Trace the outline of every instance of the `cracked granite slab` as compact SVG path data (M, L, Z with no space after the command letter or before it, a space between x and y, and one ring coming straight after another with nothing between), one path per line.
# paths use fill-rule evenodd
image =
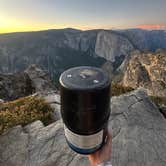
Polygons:
M112 160L113 166L166 166L166 120L155 105L151 101L143 90L137 90L130 93L117 97L113 97L111 101L111 113L109 127L111 127L113 133ZM75 153L68 147L65 140L62 121L58 120L46 127L39 121L37 121L24 127L17 126L0 136L0 166L88 166L89 164L87 157ZM56 111L58 111L60 107L56 107Z
M128 94L117 97L112 97L112 106L111 104L112 115L110 118L110 125L112 126L113 132L112 161L114 166L165 166L166 164L166 120L155 105L151 101L145 93L141 90L137 90Z

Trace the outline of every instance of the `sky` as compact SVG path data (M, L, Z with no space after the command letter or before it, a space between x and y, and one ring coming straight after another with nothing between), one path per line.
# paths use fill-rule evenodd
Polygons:
M166 0L0 0L0 33L12 32L25 31L31 31L49 29L55 29L66 28L70 27L84 30L91 29L115 29L138 28L136 27L147 29L153 28L154 29L166 28Z

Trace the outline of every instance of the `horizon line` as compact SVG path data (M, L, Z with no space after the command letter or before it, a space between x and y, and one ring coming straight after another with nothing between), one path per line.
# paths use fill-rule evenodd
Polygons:
M94 28L82 29L70 27L58 28L47 28L49 29L45 28L47 29L42 28L44 29L29 30L14 31L8 32L3 32L1 33L0 31L0 35L5 34L19 33L38 32L43 31L56 30L60 30L71 29L80 31L84 31L99 30L126 30L137 29L150 31L151 30L166 30L166 26L165 25L161 28L157 25L156 24L157 28L154 25L154 28L148 28L152 25L140 25L136 27L122 28Z

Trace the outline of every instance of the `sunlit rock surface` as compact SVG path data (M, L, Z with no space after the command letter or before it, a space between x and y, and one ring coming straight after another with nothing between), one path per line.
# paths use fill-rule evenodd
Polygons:
M142 87L146 88L149 95L155 96L164 97L166 96L166 51L159 49L161 50L157 50L155 53L149 52L142 53L140 52L134 52L129 61L128 66L127 64L127 69L124 74L123 81L123 85L126 86L135 88Z

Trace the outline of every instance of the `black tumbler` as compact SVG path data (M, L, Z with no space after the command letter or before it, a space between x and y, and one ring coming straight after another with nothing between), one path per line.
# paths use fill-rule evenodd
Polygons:
M108 74L99 68L86 66L82 66L80 67L75 67L65 71L61 74L60 79L61 108L61 113L64 124L64 127L66 140L71 149L78 153L83 154L89 154L94 152L98 150L103 144L105 139L104 136L104 132L107 127L107 123L109 118L110 112L110 88L111 82Z

